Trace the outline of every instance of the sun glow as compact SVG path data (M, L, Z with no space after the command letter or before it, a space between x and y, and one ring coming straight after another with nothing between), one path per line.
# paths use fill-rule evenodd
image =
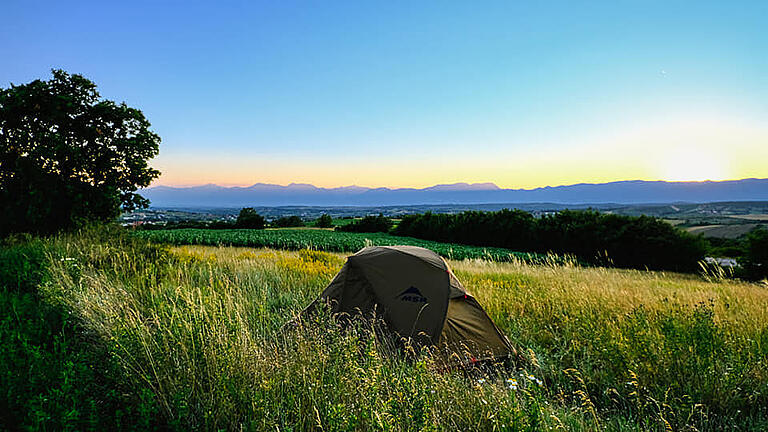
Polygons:
M728 158L724 155L706 148L685 147L676 149L664 156L666 160L659 165L663 168L662 179L669 181L701 181L710 180L714 181L723 180L730 177Z

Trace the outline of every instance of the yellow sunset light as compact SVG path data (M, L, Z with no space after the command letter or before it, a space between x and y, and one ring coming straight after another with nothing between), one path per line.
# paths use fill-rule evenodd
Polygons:
M723 180L729 178L729 172L728 161L726 157L718 152L705 148L686 147L682 148L678 148L663 156L665 160L658 165L663 168L662 179L669 181L701 181L710 180L714 181Z

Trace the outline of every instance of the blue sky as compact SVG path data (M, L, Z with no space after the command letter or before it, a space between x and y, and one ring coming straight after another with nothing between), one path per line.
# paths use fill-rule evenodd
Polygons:
M98 83L102 95L142 109L163 139L160 155L153 163L164 172L157 184L234 184L306 182L324 186L425 186L438 183L490 181L510 188L631 179L691 180L768 176L768 2L447 2L212 2L203 5L184 2L44 2L5 0L0 31L0 86L49 77L51 67L83 74Z

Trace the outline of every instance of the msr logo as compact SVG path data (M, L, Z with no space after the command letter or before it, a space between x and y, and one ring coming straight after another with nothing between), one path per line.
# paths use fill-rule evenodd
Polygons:
M417 303L427 303L427 300L416 287L412 286L406 290L397 297L402 301Z

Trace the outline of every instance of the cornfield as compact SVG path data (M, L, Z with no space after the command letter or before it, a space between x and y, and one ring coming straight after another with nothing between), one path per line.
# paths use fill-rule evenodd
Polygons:
M562 262L563 258L531 253L516 252L507 249L461 245L391 235L383 233L352 233L313 229L275 229L261 230L239 229L224 230L202 229L179 229L175 230L136 231L135 235L157 243L165 243L175 245L194 245L262 247L291 250L311 249L332 252L354 252L366 246L379 246L406 245L423 247L434 251L444 257L457 260L472 259L482 259L494 261L511 261L520 260L530 263L540 263L556 260Z

